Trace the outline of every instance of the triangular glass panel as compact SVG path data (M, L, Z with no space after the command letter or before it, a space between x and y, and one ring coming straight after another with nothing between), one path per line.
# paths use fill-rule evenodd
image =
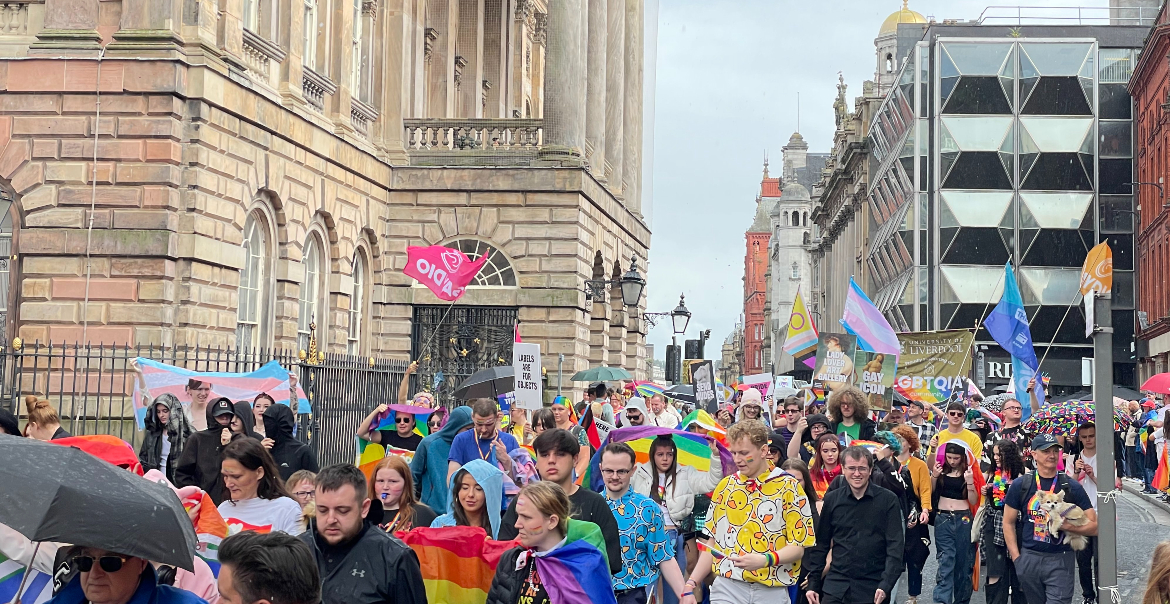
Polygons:
M1013 47L1013 43L980 43L948 43L944 45L948 56L953 62L958 72L963 75L998 75L1001 71L1005 62Z
M1021 182L1027 179L1028 176L1031 169L1039 155L1038 153L1021 153L1020 158L1020 178Z
M1012 200L1017 202L1017 203L1010 204L1008 209L1004 213L1002 218L998 226L1007 229L1014 229L1015 225L1015 217L1018 203L1018 200Z
M1040 150L1028 130L1025 124L1021 124L1021 128L1019 132L1020 148L1020 154L1031 154L1038 153Z
M1019 94L1020 104L1022 105L1026 104L1040 77L1032 77L1030 78L1022 78L1020 81L1020 89Z
M1090 78L1080 77L1079 79L1083 93L1084 93L1090 107L1095 107L1094 81Z
M1080 74L1093 47L1093 43L1022 43L1021 47L1028 56L1038 73L1043 76L1075 76Z
M963 151L998 151L1011 128L1014 120L1009 116L981 116L943 116L941 120L946 127L959 149Z
M957 84L946 100L942 113L947 114L981 115L994 114L1012 114L1012 108L995 76L973 76L965 75L960 77Z
M940 248L944 257L948 251L950 247L953 243L959 231L959 228L939 228L940 244Z
M1016 60L1015 62L1016 49L1016 45L1010 45L1010 49L998 73L1001 78L1014 79L1016 76Z
M1093 189L1092 180L1087 177L1077 153L1065 153L1040 153L1025 179L1023 178L1019 189L1042 191L1089 191Z
M941 191L940 196L940 209L948 213L956 224L946 224L947 217L946 213L940 226L987 227L995 227L1000 225L1003 217L1010 208L1014 194L1010 191Z
M1086 212L1091 212L1093 197L1092 192L1080 193L1048 192L1020 192L1021 215L1027 212L1032 221L1021 220L1024 227L1034 226L1045 229L1073 229L1077 228Z
M1094 53L1091 52L1092 48L1093 47L1089 46L1085 59L1078 74L1081 78L1090 80L1094 79L1096 75L1095 70L1095 60Z
M1030 228L1020 228L1020 246L1021 254L1025 255L1035 240L1039 231L1038 229ZM1024 211L1021 208L1021 213Z
M1094 139L1091 127L1086 133L1085 137L1079 149L1079 153L1089 155L1094 155ZM1126 127L1128 128L1130 124L1126 123Z
M991 189L1000 190L1009 190L1013 188L1013 184L1000 161L996 151L986 152L963 152L953 166L950 173L941 185L943 189L952 189L985 190Z
M943 51L940 55L940 77L945 78L961 75L948 53L944 45Z
M1015 145L1015 136L1016 124L1014 120L1012 120L999 147L999 152L1010 154L1014 153Z
M1023 79L1033 79L1039 76L1040 73L1031 60L1027 51L1022 49L1019 55L1019 67L1020 65L1019 77Z
M1029 96L1027 102L1022 104L1020 113L1030 115L1051 115L1070 116L1077 115L1092 116L1092 108L1086 99L1077 77L1073 76L1042 76L1038 81Z
M1091 187L1093 182L1094 169L1093 165L1094 161L1094 156L1089 154L1078 153L1081 165L1085 172L1085 176Z
M953 76L951 77L945 77L940 79L940 101L945 104L955 87L961 76Z
M1019 207L1020 219L1020 229L1031 229L1040 227L1040 226L1025 203L1021 203Z
M940 127L940 153L957 152L961 150L957 142L947 127L947 122L944 118Z
M1021 136L1021 152L1028 152L1034 148L1041 152L1075 152L1080 150L1082 145L1092 128L1093 118L1037 117L1020 117L1020 123L1024 131L1024 136ZM1026 145L1024 140L1030 140L1033 147Z
M998 231L1006 249L1010 251L1014 249L1014 240L1015 232L1013 228L1000 228Z
M998 155L1006 173L1011 174L1014 172L1014 163L1013 165L1014 153L1000 151Z
M940 320L943 326L943 329L947 329L951 327L951 321L959 308L959 304L940 304Z
M1094 227L1093 225L1094 213L1093 209L1089 208L1086 212L1078 228L1084 232L1087 231L1091 237L1092 236Z
M957 152L948 152L940 153L940 164L942 179L945 180L950 170L959 157L960 153L956 151Z
M1014 108L1014 100L1013 87L1014 79L1002 76L997 79L1010 107Z

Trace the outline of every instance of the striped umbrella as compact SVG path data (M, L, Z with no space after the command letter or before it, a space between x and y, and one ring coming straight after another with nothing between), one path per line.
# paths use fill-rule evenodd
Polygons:
M662 394L665 389L663 386L649 382L644 382L635 386L635 391L644 398L648 399L657 394Z
M1072 436L1076 431L1077 427L1088 422L1095 422L1095 404L1091 401L1066 401L1068 402L1048 404L1022 424L1022 429L1029 432L1050 434L1054 436ZM1121 432L1129 428L1130 418L1115 408L1114 417L1114 431Z

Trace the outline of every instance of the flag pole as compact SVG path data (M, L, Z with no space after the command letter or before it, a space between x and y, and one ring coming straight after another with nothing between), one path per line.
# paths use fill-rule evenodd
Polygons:
M1074 300L1066 307L1066 310L1062 319L1058 325L1047 346L1044 354L1038 363L1042 365L1052 347L1053 342L1059 333L1059 331L1071 310L1072 306L1076 305L1076 299L1074 296ZM1077 296L1081 295L1078 292Z
M431 334L422 348L420 348L420 356L427 349L437 333L439 329L446 319L458 299L450 301L451 303L447 308L439 322L435 327ZM421 360L421 356L420 359L416 359L413 363L417 363Z

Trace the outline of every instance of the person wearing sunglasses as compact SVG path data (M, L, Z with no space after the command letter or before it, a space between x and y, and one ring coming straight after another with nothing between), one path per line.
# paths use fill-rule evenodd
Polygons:
M52 599L48 601L52 604L126 604L130 603L175 604L198 604L206 602L194 594L168 585L159 584L158 577L152 564L143 559L124 555L97 548L78 548L70 559L71 566L80 572Z
M935 451L953 439L959 439L966 443L977 459L981 459L984 446L982 439L974 432L965 428L964 424L967 410L962 402L951 402L946 408L947 428L939 432L931 441L931 450ZM931 457L928 462L932 461Z
M394 417L394 430L382 430L373 428L389 411L389 407L385 404L381 404L370 413L358 427L357 436L370 442L414 452L417 448L423 437L415 432L416 416L410 413L396 410Z

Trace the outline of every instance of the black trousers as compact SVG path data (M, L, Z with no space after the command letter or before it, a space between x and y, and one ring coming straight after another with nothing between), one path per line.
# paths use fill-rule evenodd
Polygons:
M1083 598L1097 600L1096 579L1096 574L1098 562L1097 556L1098 542L1097 537L1089 536L1086 548L1076 553L1076 562Z

